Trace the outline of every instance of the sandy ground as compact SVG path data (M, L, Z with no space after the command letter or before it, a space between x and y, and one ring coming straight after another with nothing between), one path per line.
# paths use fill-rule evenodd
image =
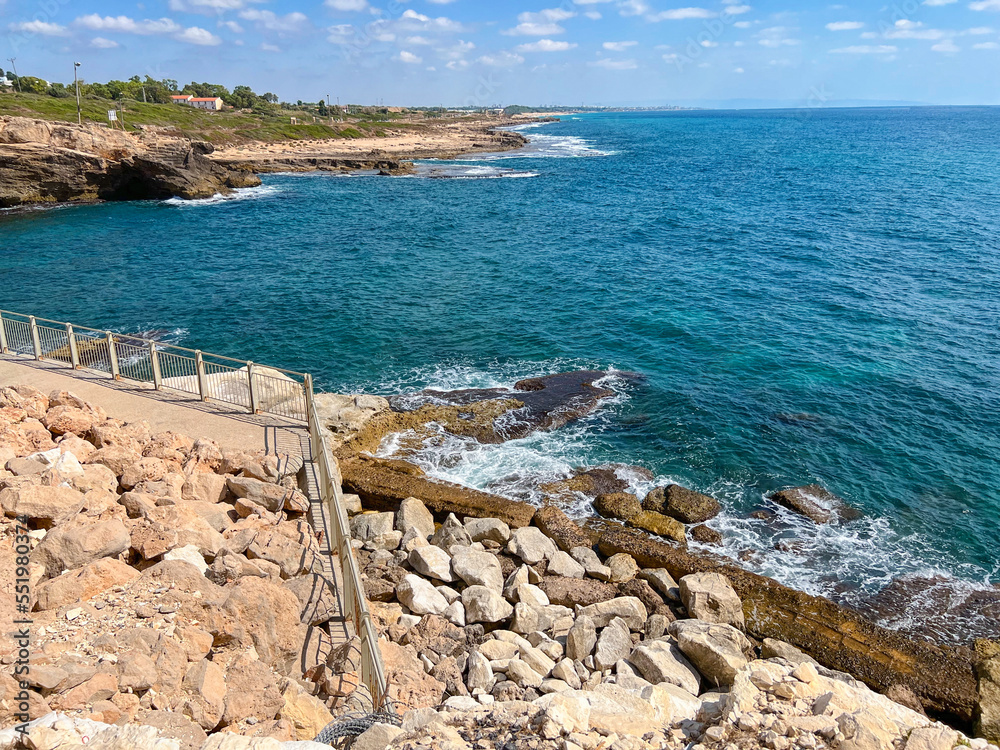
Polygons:
M258 143L218 149L211 155L214 160L230 161L282 158L313 157L359 159L370 157L405 160L488 150L501 150L502 144L486 131L490 128L513 124L510 120L496 120L473 123L454 123L428 125L424 130L386 130L386 136L354 139L334 139L304 140L275 143Z

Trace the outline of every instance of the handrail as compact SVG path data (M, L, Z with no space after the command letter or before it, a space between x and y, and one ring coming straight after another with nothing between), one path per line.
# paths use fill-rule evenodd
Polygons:
M384 708L387 697L387 679L353 546L336 465L325 438L314 399L311 374L270 367L266 368L284 377L259 372L260 364L163 343L154 340L55 321L0 309L0 354L15 353L66 364L70 369L89 369L108 373L117 380L124 379L151 383L155 389L168 388L199 396L203 401L216 400L245 406L253 413L268 412L307 422L312 459L318 471L320 500L326 508L330 524L330 550L340 558L347 613L361 644L360 682L370 691L374 711ZM239 370L211 360L223 360L243 365ZM86 331L97 335L79 335Z

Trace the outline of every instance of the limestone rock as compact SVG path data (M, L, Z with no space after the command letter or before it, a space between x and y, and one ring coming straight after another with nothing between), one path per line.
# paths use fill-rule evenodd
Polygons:
M654 685L665 683L677 686L692 695L699 695L701 678L699 673L683 654L675 641L662 639L644 642L637 647L628 658L639 670L644 678Z
M641 601L633 597L619 597L584 607L579 611L579 615L585 615L592 618L597 628L604 628L616 617L622 618L631 630L640 631L647 618L647 612Z
M503 597L499 592L485 586L476 585L466 588L462 593L462 602L465 608L467 623L496 623L508 619L513 613L513 608Z
M707 681L716 686L727 686L732 684L737 672L748 664L748 656L752 651L752 645L740 631L728 625L707 623L696 620L682 620L671 623L669 631L677 640L680 649Z
M284 705L284 699L278 685L277 679L271 670L263 663L245 654L238 658L227 668L225 680L227 687L223 720L228 725L252 716L258 720L269 720L274 718Z
M544 534L554 541L561 550L568 553L574 548L579 547L589 548L593 543L591 535L568 517L562 510L553 505L547 505L537 510L533 519L533 524L539 528Z
M8 516L26 516L39 526L45 528L64 523L77 514L85 506L85 498L82 493L69 487L57 486L23 485L17 487L9 487L0 491L0 506Z
M664 568L647 568L640 571L638 578L646 581L667 600L677 602L681 602L679 585L670 574Z
M620 492L598 495L594 502L595 509L603 516L627 521L642 512L642 505L636 496L630 493Z
M278 718L290 721L294 727L296 739L302 741L312 740L333 718L331 713L320 699L308 694L293 681L289 680L282 694L283 704L278 713Z
M583 565L587 576L605 582L610 581L611 577L611 570L601 560L595 551L589 547L575 547L569 551L574 560Z
M78 522L59 525L47 534L32 556L33 561L45 567L47 576L52 577L64 571L78 568L95 560L107 557L114 557L129 549L131 542L130 535L120 519L91 523L82 523Z
M570 607L578 605L586 606L614 598L617 594L617 589L612 585L589 579L575 579L559 577L546 577L541 582L539 586L553 604Z
M586 573L586 569L569 555L563 551L558 551L552 557L546 572L551 575L583 579Z
M466 530L473 542L493 541L501 545L506 545L510 539L511 533L510 527L501 520L492 518L477 518L469 517L464 520Z
M686 543L686 530L682 523L671 517L652 511L644 510L627 520L628 525L682 543Z
M741 630L745 629L745 623L741 600L727 579L722 574L705 572L683 576L679 583L680 594L685 607L692 618L706 622L728 624Z
M395 528L405 534L412 528L416 530L422 538L427 539L434 534L435 528L433 515L419 499L411 497L402 500L395 516Z
M638 574L638 567L634 559L629 554L619 553L608 558L607 565L611 572L611 582L616 583L623 583L631 580Z
M40 584L37 588L37 609L42 610L56 609L76 601L86 601L100 593L118 585L124 585L141 574L125 563L113 558L102 558L91 563L78 570L68 572Z
M411 567L423 576L436 579L445 582L452 582L455 578L452 572L452 558L440 547L430 545L423 547L417 547L411 550L408 557L408 561Z
M600 633L593 655L596 669L603 671L612 668L617 662L628 657L632 650L633 645L631 639L628 625L621 618L615 617Z
M201 659L190 666L184 677L183 684L185 692L191 696L188 711L191 718L207 731L214 729L222 719L227 691L224 671L214 662L207 659Z
M615 685L601 684L591 691L584 691L580 694L585 696L590 706L590 727L600 732L632 735L640 737L659 728L659 724L652 706L647 702L625 689Z
M435 589L433 585L416 575L409 574L397 585L397 597L401 603L417 615L432 614L443 614L449 603L442 594Z
M575 661L581 661L592 654L597 641L596 627L594 621L590 616L581 613L576 619L567 636L566 645L566 656Z
M544 559L549 559L557 550L555 545L540 529L533 527L523 527L513 531L512 536L507 548L509 553L518 557L527 565L532 565L540 562Z
M504 577L500 563L495 555L467 548L457 548L451 562L452 572L469 586L484 586L498 592L502 591L504 586Z
M389 724L379 723L375 723L368 729L355 739L352 745L352 750L386 750L395 738L404 733L401 728Z

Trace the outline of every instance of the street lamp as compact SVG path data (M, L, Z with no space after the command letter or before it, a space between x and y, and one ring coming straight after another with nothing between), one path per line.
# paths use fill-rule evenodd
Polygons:
M82 64L78 62L74 62L74 79L78 117L78 124L82 126L82 116L80 96L80 91L77 70L80 66Z

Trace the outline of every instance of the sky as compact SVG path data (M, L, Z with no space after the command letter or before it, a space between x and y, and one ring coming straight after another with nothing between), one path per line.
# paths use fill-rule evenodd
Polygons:
M83 79L101 81L135 75L249 86L259 93L273 92L285 101L317 101L327 95L344 103L414 106L572 105L639 106L843 106L857 103L1000 104L1000 0L896 0L890 5L868 2L838 4L785 0L569 0L543 2L455 0L0 0L0 66L8 70L13 56L19 73L62 82L72 81L73 62L79 62Z

